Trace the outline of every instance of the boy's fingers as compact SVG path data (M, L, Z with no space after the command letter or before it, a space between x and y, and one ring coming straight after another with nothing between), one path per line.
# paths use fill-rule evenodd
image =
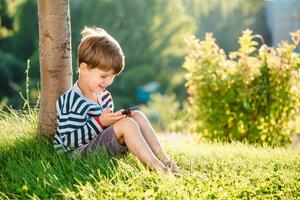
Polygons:
M111 116L121 116L122 115L122 111L118 111L114 113L111 113Z
M106 108L105 111L107 112L111 112L111 109L110 108Z
M122 115L118 117L118 120L122 119L126 117L126 115Z
M120 110L116 112L118 115L122 115L122 112L125 110L123 109Z
M119 120L126 117L126 115L117 115L119 116L115 116L110 119L114 120Z
M103 113L110 113L111 111L111 110L107 108L107 109L104 110Z

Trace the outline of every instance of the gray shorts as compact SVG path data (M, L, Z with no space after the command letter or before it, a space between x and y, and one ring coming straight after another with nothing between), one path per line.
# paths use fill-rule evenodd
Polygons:
M87 144L81 147L76 150L76 154L86 155L88 153L95 150L100 147L101 147L107 150L107 151L110 155L114 155L123 153L127 151L127 147L120 144L117 139L114 131L113 126L109 126L111 127L106 128L102 133L98 135L94 138Z

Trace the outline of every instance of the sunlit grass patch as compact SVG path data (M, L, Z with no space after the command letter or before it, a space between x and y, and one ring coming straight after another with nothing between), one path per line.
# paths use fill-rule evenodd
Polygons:
M105 151L99 150L85 158L79 157L71 157L55 153L52 148L52 143L37 138L37 113L28 114L24 113L1 114L0 127L0 134L1 138L0 145L0 199L24 198L41 199L152 199L238 199L242 198L247 199L257 198L270 199L278 198L295 199L300 198L300 193L298 189L300 185L300 153L290 148L276 148L248 145L240 143L220 143L200 142L193 136L186 136L182 134L159 135L164 147L169 154L181 167L181 177L177 178L169 174L157 174L148 170L131 154L110 158Z

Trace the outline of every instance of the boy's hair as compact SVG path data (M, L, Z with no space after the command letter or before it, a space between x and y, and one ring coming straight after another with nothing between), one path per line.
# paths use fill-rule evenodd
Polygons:
M78 67L81 63L85 63L91 68L97 68L106 71L113 69L115 74L119 74L123 70L124 66L124 55L120 46L118 42L104 30L100 28L95 28L85 27L81 33L82 37L81 41L78 47Z

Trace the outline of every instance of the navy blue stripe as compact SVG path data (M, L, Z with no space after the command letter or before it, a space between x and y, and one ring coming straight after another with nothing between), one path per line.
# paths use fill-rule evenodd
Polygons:
M59 133L59 139L60 137L62 141L64 142L65 138L66 137L64 137L65 133ZM64 139L63 141L62 138L64 138Z
M93 111L97 111L101 110L100 107L101 106L94 106L89 110Z
M102 97L102 101L103 101L111 94L108 93Z
M78 132L77 129L74 133L74 146L76 147L80 146L78 144Z
M100 112L95 114L89 113L89 116L94 117L99 117L101 113Z
M81 99L78 104L76 108L75 107L74 111L78 111L81 105L86 102L87 101L85 101L82 99Z
M90 142L93 138L92 134L92 130L90 126L86 126L88 127L88 138Z
M58 126L60 130L66 129L69 128L76 130L83 126L84 125L77 125L69 124L67 125L62 126L60 125Z
M70 100L71 92L68 92L65 100L66 100L66 107L67 109L66 108L67 112L70 110Z
M103 107L105 109L112 100L111 98L110 98Z
M85 139L85 134L86 134L83 127L81 127L80 131L81 129L82 138L81 136L82 140L81 138L82 144L86 144L87 143Z
M100 131L92 121L91 120L89 124L91 125L91 128L93 128L98 136L99 132L100 134Z
M59 123L62 123L68 121L71 123L74 122L82 122L82 123L86 122L86 119L75 118L73 117L68 117L70 118L63 119L59 119Z
M62 100L61 96L58 100L59 108L59 110L62 110L63 102L62 104Z
M60 109L62 114L65 113L63 111L65 110L63 109L65 105L66 101L65 103L65 99L67 94L66 92L60 99L61 100L61 104L62 104Z
M56 144L60 144L60 143L58 139L54 137L55 142L54 140L54 142L58 143Z
M73 107L77 100L77 98L78 100L80 96L75 92L74 91L74 95L73 99L71 99L72 104L71 105L71 110L73 110Z
M62 102L62 107L63 107L66 97L68 93L67 92L63 94L60 98Z
M85 106L84 107L80 113L78 114L83 115L84 115L88 109L91 105L92 104L88 104Z
M67 94L69 93L67 92L62 95L62 99L65 99Z
M79 115L77 116L81 115L77 112L75 111L71 111L67 114L70 114Z
M69 132L65 134L65 137L67 137L67 145L68 147L71 143L71 134Z

